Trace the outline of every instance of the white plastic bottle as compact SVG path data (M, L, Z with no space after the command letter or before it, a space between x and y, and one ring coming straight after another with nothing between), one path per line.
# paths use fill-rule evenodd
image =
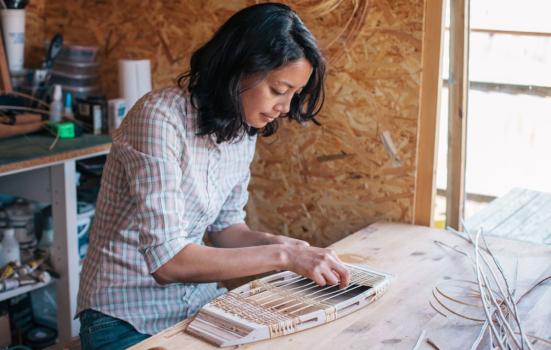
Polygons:
M8 228L3 231L4 235L2 242L4 260L6 263L11 262L20 262L20 250L19 243L15 237L15 230L12 228Z
M64 116L70 118L68 119L72 119L74 116L72 107L73 105L72 100L72 96L71 92L66 92L64 110Z
M54 84L54 90L52 100L50 104L50 121L55 122L60 122L62 118L63 108L62 96L62 92L61 85L56 84L55 86Z

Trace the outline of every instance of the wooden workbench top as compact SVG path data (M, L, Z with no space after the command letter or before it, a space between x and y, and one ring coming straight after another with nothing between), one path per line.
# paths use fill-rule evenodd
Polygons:
M68 159L77 159L91 156L95 154L104 154L109 151L111 143L111 138L106 135L97 135L83 134L82 136L72 139L60 139L52 150L48 150L55 138L46 134L29 135L12 137L0 140L0 175L4 175L35 168L38 168L56 163L62 162Z
M480 323L464 320L452 315L445 317L435 311L429 304L436 283L458 279L476 280L467 258L450 249L436 244L435 240L472 252L472 248L463 240L450 233L441 230L402 224L376 223L332 245L343 261L354 263L364 263L394 275L394 279L388 291L379 300L357 312L325 325L292 335L242 346L243 349L377 349L381 348L396 349L412 349L423 330L428 338L441 349L469 349L480 329ZM516 264L509 264L518 260L517 296L522 294L533 282L551 274L551 247L489 237L488 242L495 255L500 259L506 270ZM529 294L519 305L519 311L524 320L525 330L530 334L549 339L551 335L551 285L548 281ZM215 349L217 348L184 332L188 319L136 345L133 350L158 349ZM424 341L419 349L434 349Z

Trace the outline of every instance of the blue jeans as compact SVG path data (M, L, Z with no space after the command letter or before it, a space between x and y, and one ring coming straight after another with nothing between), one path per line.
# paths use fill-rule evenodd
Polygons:
M140 333L130 324L122 320L112 317L91 309L88 309L81 312L79 316L81 325L79 334L82 350L94 350L98 349L107 350L112 350L125 349L150 337L150 335Z

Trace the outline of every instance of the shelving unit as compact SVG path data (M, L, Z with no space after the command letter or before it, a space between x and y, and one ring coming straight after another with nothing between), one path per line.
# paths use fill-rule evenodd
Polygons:
M79 322L75 318L80 269L79 265L77 225L76 170L75 161L107 154L110 148L110 136L84 135L78 138L59 140L54 149L49 150L52 140L51 136L39 135L28 135L23 137L16 137L0 140L0 193L22 197L27 199L52 204L54 239L52 248L53 266L59 277L56 283L58 338L61 343L67 342L79 333ZM17 289L4 296L8 298L23 293L23 289ZM45 286L33 285L20 288L38 289Z

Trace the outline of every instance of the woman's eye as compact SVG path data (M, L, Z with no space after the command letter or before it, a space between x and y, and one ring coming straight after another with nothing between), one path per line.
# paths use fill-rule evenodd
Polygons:
M279 96L284 95L287 93L285 92L281 92L277 90L272 88L271 90L274 95L278 95Z

